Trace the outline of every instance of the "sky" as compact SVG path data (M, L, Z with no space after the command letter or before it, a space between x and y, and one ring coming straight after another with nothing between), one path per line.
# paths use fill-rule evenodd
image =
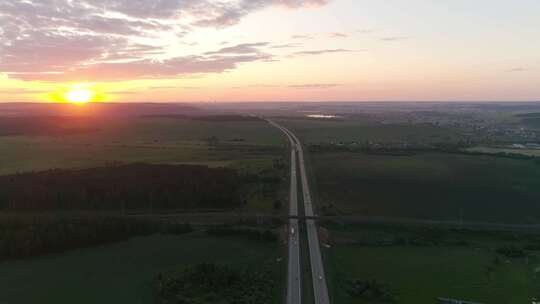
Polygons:
M540 0L214 0L0 0L0 102L40 102L63 101L67 92L82 88L92 91L94 101L119 102L226 102L249 101L540 101Z

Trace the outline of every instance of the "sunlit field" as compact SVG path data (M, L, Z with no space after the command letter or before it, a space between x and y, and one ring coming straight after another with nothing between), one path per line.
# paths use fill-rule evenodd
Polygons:
M114 162L190 163L207 163L214 166L233 163L237 161L268 157L260 152L258 156L256 150L271 150L273 146L284 146L285 142L280 134L264 122L207 122L182 119L152 118L135 118L103 119L95 118L87 123L89 128L96 129L82 134L70 134L30 136L0 136L0 146L2 150L0 157L0 174L40 170L55 168L89 167ZM252 146L255 152L251 153L245 146ZM217 149L220 144L228 148Z

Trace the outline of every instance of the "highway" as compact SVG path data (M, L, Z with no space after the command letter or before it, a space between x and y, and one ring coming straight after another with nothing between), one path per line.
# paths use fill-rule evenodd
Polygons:
M287 301L288 304L298 304L302 303L302 289L301 270L299 226L298 219L289 219L289 234L288 247L289 251L288 266L288 278ZM290 206L289 215L294 216L298 216L297 191L296 160L296 154L293 147L291 154L291 169Z
M315 304L330 304L323 262L321 252L317 226L315 220L307 218L306 223L311 270L312 281L314 294L314 300ZM272 121L268 120L268 122L285 133L291 143L292 150L291 163L291 179L293 170L296 178L296 165L293 161L293 158L296 162L294 155L296 150L298 154L298 164L300 171L300 175L303 198L304 206L304 215L310 217L314 216L310 189L305 167L304 155L302 146L300 141L291 131L280 125ZM296 192L296 182L291 181L291 195ZM289 238L289 262L291 259L291 238ZM289 275L288 294L291 287L291 276L289 268ZM294 212L298 212L297 204L295 202ZM298 241L298 232L295 232L297 239L292 241ZM297 219L289 221L296 221L295 225L298 225ZM293 206L291 203L291 213L293 210ZM290 303L302 303L300 302L287 302ZM296 202L296 195L294 201ZM291 267L290 262L289 267Z
M287 299L287 304L302 304L302 282L301 275L300 242L300 238L299 223L298 219L289 219L288 236L288 254ZM298 197L296 153L296 145L294 140L285 129L271 121L267 121L271 124L282 131L288 137L291 147L291 156L290 161L291 165L290 180L289 216L298 216Z

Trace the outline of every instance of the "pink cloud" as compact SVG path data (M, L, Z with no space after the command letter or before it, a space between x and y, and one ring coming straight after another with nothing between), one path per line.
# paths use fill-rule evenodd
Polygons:
M271 46L266 42L252 44L246 43L189 56L175 57L164 60L155 60L156 55L163 55L165 50L160 47L139 44L136 38L155 38L161 33L173 33L179 38L198 27L224 27L238 23L241 19L255 11L271 6L278 6L293 9L325 5L328 0L234 0L230 1L210 0L72 0L0 1L0 72L14 78L29 80L70 80L83 78L90 80L168 77L194 73L217 73L233 69L240 63L262 60L271 62L273 57L260 49Z

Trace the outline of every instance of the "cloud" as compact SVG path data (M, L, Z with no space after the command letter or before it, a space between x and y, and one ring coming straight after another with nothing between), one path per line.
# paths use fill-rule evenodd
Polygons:
M373 29L360 29L356 30L356 33L363 34L367 34L375 32L375 30Z
M27 80L58 81L91 81L97 79L104 81L113 81L138 78L143 79L175 78L179 76L206 73L221 73L236 68L238 64L242 63L258 61L266 59L268 55L248 55L226 56L195 56L177 57L161 61L148 59L144 59L126 62L107 62L77 66L61 73L54 73L28 72L16 75L18 79Z
M200 27L212 27L221 28L236 24L251 13L273 6L289 9L300 9L325 5L329 0L119 0L41 0L37 1L17 0L0 0L0 73L16 79L53 81L82 79L91 80L173 77L194 73L218 73L233 69L240 63L256 61L273 61L272 56L260 50L269 44L242 44L217 50L182 56L168 53L170 45L163 45L164 35L180 39ZM169 44L184 44L174 39Z
M306 40L310 40L316 38L312 35L302 34L304 35L295 35L291 36L291 39Z
M186 90L199 89L203 87L198 86L152 86L147 89L154 90L162 90L181 89Z
M144 88L138 88L147 91L158 91L179 90L193 90L202 88L203 87L193 86L151 86ZM134 89L136 90L117 90L107 91L107 94L124 95L133 95L140 94L140 90Z
M341 86L344 84L334 83L308 83L306 84L292 84L288 85L272 84L254 84L242 86L238 86L232 87L230 87L234 89L249 88L283 88L306 89L327 89Z
M121 90L123 91L107 91L107 94L120 95L135 95L140 94L140 92L131 90L133 91Z
M238 86L231 87L231 89L236 89L253 88L278 88L282 87L282 85L276 84L250 84L252 85Z
M382 41L389 42L405 40L412 38L408 36L389 36L387 37L383 37L379 39Z
M27 1L20 1L0 0L0 7L2 28L7 25L12 33L23 33L29 29L53 32L60 28L71 29L77 32L89 32L101 34L134 35L145 31L160 30L169 30L172 28L156 20L149 21L145 19L139 19L112 17L106 13L114 12L105 9L108 7L103 0L85 1L53 0ZM133 3L130 1L125 1L126 3Z
M41 90L30 89L24 88L11 88L5 89L7 88L2 88L0 91L1 94L10 95L17 95L36 94L42 94L49 93L49 91Z
M277 4L279 4L294 8L304 7L315 6L320 6L325 5L330 1L328 0L272 0L268 1ZM252 0L255 1L257 0Z
M52 32L32 31L28 30L15 41L5 44L1 47L0 70L8 74L13 73L38 72L59 72L67 70L82 62L87 62L95 59L99 59L110 51L117 49L125 49L129 51L127 42L125 39L108 36L99 36L83 34Z
M508 69L507 72L525 72L529 71L529 68L523 67L513 67L515 68Z
M195 25L209 27L220 27L229 26L238 23L242 18L251 13L265 8L271 6L280 6L295 9L301 8L322 6L328 3L328 0L242 0L240 1L226 4L224 3L215 3L212 5L205 5L204 17L194 22Z
M291 48L295 48L300 47L303 45L299 43L288 43L286 44L281 44L271 45L270 48L275 49Z
M328 35L332 38L345 38L349 37L349 35L345 33L337 32L333 32L335 33L331 33Z
M246 43L235 45L236 46L226 47L222 48L216 51L207 52L206 54L208 55L225 54L257 54L261 53L260 47L264 47L270 44L267 42L259 42L257 43Z
M293 56L312 55L332 54L333 53L347 53L354 52L354 51L346 49L325 49L321 50L317 50L301 51L293 53Z
M302 89L327 89L342 86L342 84L332 83L315 83L313 84L307 84L291 85L287 86L291 88Z

